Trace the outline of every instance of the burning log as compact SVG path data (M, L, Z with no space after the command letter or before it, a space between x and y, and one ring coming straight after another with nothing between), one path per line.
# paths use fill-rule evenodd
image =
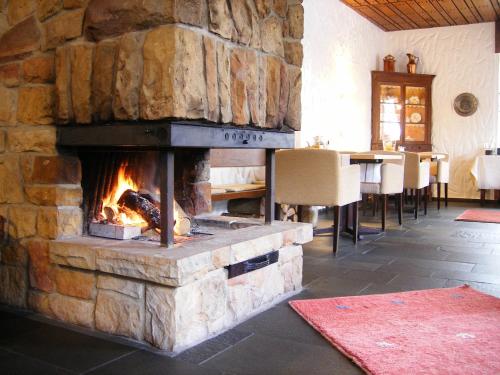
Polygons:
M160 211L156 205L152 202L137 192L129 189L124 192L119 199L117 203L120 207L124 207L135 212L143 218L147 222L149 227L155 229L161 229Z

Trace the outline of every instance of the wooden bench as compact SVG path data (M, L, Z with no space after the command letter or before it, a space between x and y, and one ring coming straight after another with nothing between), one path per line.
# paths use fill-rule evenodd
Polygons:
M261 149L212 149L210 152L210 163L211 167L261 167L265 166L265 150ZM213 185L212 190L212 201L218 201L245 198L261 198L265 196L266 190L263 184L227 184L223 185Z

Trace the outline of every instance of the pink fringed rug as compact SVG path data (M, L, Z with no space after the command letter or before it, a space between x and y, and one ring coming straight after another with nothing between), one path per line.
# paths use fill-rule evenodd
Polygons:
M478 292L467 286L455 288L426 290L388 294L290 301L292 308L317 330L333 345L350 358L369 374L385 375L392 374L459 375L500 374L500 299Z
M454 220L459 221L478 222L493 223L500 223L500 210L482 210L470 209L465 211L459 216Z

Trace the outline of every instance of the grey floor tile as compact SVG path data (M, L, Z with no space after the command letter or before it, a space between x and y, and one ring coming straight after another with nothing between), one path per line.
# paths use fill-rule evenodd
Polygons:
M405 290L421 290L426 289L441 288L446 285L447 279L445 278L431 278L415 276L405 275L400 274L389 282L387 285L393 285L401 287Z
M324 346L310 345L289 340L285 340L263 335L257 334L205 363L203 367L221 370L229 369L239 374L260 375L274 375L313 374L317 375L328 374L343 374L348 375L353 374L364 374L361 370L339 352L328 344Z
M500 275L485 274L481 273L465 272L456 271L438 270L440 271L435 271L432 275L433 278L443 278L455 280L466 281L466 282L471 281L483 283L500 284Z
M0 311L0 342L5 340L9 340L13 338L27 333L35 330L41 327L42 323L26 318L31 314L15 314L10 312L4 311Z
M137 350L134 348L82 334L58 327L45 324L35 330L26 333L9 339L0 341L0 348L34 358L61 368L76 372L82 372L131 352Z
M185 362L172 358L143 351L136 351L136 352L98 368L87 374L96 375L121 375L125 374L136 375L202 375L223 374L223 371L209 368L201 368L200 366Z
M32 358L16 353L10 352L0 349L0 373L8 375L48 375L53 375L76 374L71 372L36 359Z
M479 273L490 274L500 276L500 263L491 263L489 264L479 264L475 265L472 271L474 273Z

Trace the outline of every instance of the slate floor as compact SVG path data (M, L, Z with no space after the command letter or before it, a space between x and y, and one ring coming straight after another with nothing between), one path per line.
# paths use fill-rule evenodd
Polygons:
M223 374L362 374L359 369L330 345L289 308L286 301L231 330L174 358L159 355L122 343L84 334L39 320L27 313L0 310L0 374L7 374ZM389 216L389 227L385 235L367 237L354 246L348 238L342 238L340 254L334 259L331 254L331 236L318 237L304 248L304 290L296 298L313 298L381 293L430 288L449 287L467 283L484 292L500 297L500 224L465 223L452 221L465 209L476 206L464 204L453 204L437 213L432 204L427 216L415 221L406 213L404 227L398 227L394 216ZM321 222L322 226L328 226L331 220L328 212ZM364 222L378 222L379 218L363 217Z

